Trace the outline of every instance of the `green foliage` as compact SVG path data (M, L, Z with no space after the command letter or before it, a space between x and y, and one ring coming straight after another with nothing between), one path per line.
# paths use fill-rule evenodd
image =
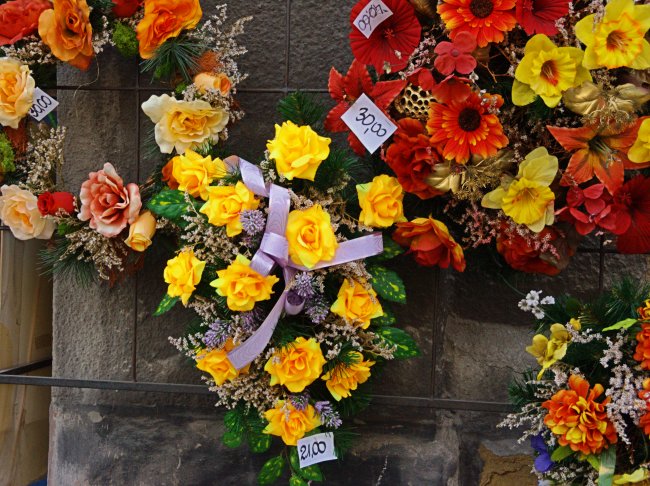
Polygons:
M612 446L604 450L600 455L599 460L600 462L598 482L599 486L612 486L616 463L616 447Z
M250 450L255 453L262 453L268 451L271 445L272 439L270 435L262 433L265 426L263 421L254 411L248 410L243 405L239 405L234 409L227 412L224 418L224 423L226 427L226 431L221 439L226 446L233 448L239 447L245 441L248 443Z
M386 261L394 258L404 253L405 249L403 248L392 239L389 234L383 233L383 244L384 252L372 258L377 261Z
M180 299L179 297L171 297L167 294L165 294L153 315L156 316L160 316L165 313L172 309Z
M15 156L13 148L8 138L4 132L0 132L0 174L6 174L15 171Z
M333 431L332 432L334 436L335 452L337 458L342 458L352 447L355 441L361 435L349 429L343 428L343 426Z
M163 191L153 196L146 206L157 216L163 217L179 225L183 223L181 216L188 212L188 203L183 192L176 190L164 189Z
M122 56L129 58L134 57L138 55L139 46L135 31L130 27L124 23L118 22L115 26L113 33L112 39L116 47Z
M509 386L508 391L510 400L518 411L519 410L528 403L539 402L535 395L536 389L535 385L531 384L530 382L536 379L536 374L532 369L523 373L520 379L514 379Z
M397 320L392 310L384 303L382 303L383 315L379 317L375 318L371 320L371 325L379 327L386 327L393 326L397 321Z
M402 280L395 271L393 271L381 266L373 265L368 269L372 276L372 286L379 296L389 301L405 304L406 302L406 293L404 284Z
M562 446L557 448L552 452L551 457L552 462L559 462L575 453L570 447L571 446L565 445L567 446Z
M322 123L322 119L326 109L323 104L317 101L313 94L297 91L288 95L279 102L277 109L283 120L290 121L298 125L309 125L315 130L321 129Z
M305 481L313 481L320 482L323 480L323 476L319 466L315 464L304 468L300 468L298 452L296 447L291 447L289 451L289 460L291 468L294 474Z
M333 187L339 187L342 180L353 179L357 176L360 168L359 159L347 150L335 147L331 147L329 157L320 164L313 184L319 189L324 191ZM342 194L347 200L352 196L348 194Z
M88 0L87 3L91 10L89 20L94 31L104 30L103 20L102 17L110 18L112 15L112 10L114 5L112 0Z
M143 61L141 65L143 72L153 73L152 75L154 80L172 80L179 75L187 82L191 82L192 77L191 72L198 70L197 60L203 53L207 49L204 45L189 39L184 36L180 36L168 40L157 49L152 58Z
M285 461L283 456L277 456L268 460L263 466L258 476L258 485L269 485L273 483L278 480L281 476L284 468Z
M289 482L289 486L308 486L308 484L299 477L293 474L290 478Z
M52 275L56 274L58 278L71 281L81 288L87 287L92 283L96 281L97 276L94 265L90 262L78 259L76 254L72 254L64 256L69 247L69 240L61 237L55 237L48 247L40 251L39 257L42 273L46 275Z
M395 346L394 357L396 359L407 359L419 356L421 353L414 339L406 332L400 329L391 327L385 327L378 330L377 334L383 338L390 346Z
M367 393L368 387L368 381L358 388L356 392L349 397L343 399L338 402L338 406L339 412L342 418L349 418L357 415L364 410L370 405L372 399L371 395Z
M614 324L603 329L603 331L610 331L624 329L628 329L633 326L638 322L638 320L634 318L627 318Z

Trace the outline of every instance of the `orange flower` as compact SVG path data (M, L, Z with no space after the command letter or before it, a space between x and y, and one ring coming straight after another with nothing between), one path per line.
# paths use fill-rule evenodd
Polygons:
M504 38L504 33L514 29L516 22L514 10L515 0L444 0L438 4L437 10L450 33L452 41L460 32L469 32L476 40L479 47L485 47L491 42L501 42Z
M202 12L199 0L146 0L144 16L136 28L137 36L139 43L140 56L144 59L150 59L158 48L167 40L178 36L182 30L195 28L202 16Z
M643 383L643 390L639 391L638 394L639 398L646 401L646 413L640 418L639 426L644 430L644 434L650 436L650 378L646 378Z
M643 322L641 331L636 334L637 345L635 350L634 359L641 363L641 369L650 370L650 324Z
M571 375L569 379L569 389L559 391L549 400L541 405L548 410L548 414L544 417L544 422L558 438L558 442L562 447L567 445L574 451L579 451L586 455L599 453L610 445L617 443L617 434L614 425L609 421L605 407L611 400L608 396L601 402L596 402L597 398L604 393L603 385L597 384L591 389L588 381L576 375Z
M94 55L92 40L92 29L89 18L90 10L85 0L53 0L53 9L46 10L40 15L38 28L39 34L43 41L57 58L83 70L87 70Z
M648 299L644 301L644 305L639 307L637 311L639 315L639 320L646 321L650 321L650 299Z
M178 189L179 185L178 181L174 178L173 172L174 162L181 157L177 155L166 163L163 167L161 173L162 173L161 178L162 181L167 183L168 187L173 190Z

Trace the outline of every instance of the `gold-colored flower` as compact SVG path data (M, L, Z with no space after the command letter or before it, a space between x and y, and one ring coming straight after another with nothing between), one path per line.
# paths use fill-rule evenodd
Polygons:
M369 327L371 319L384 315L381 305L377 299L377 295L373 288L367 284L360 283L355 280L350 280L346 279L343 283L338 293L338 297L331 307L331 311L340 316L348 322L364 329Z
M197 353L196 366L199 370L209 373L215 381L216 385L221 386L227 381L232 381L241 374L248 373L250 364L241 370L237 370L228 359L227 355L235 346L232 339L228 339L222 348L218 349L206 350L202 350Z
M329 214L319 205L315 205L305 210L294 210L289 213L286 232L289 249L289 256L294 263L310 268L322 261L329 261L334 258L338 244L331 223Z
M570 340L570 335L565 326L557 323L552 325L550 329L551 333L550 339L541 334L537 334L533 338L531 346L526 347L526 351L537 359L537 361L542 367L538 375L539 380L547 369L565 356ZM570 324L575 328L574 321Z
M11 58L0 58L0 125L17 129L20 122L28 113L33 103L33 99L35 87L35 81L28 66L23 64L19 61Z
M205 157L189 149L182 155L177 156L172 159L172 172L171 176L176 183L179 190L187 192L194 197L200 197L206 201L208 197L208 189L210 185L214 180L223 178L227 173L227 169L225 163L219 158L212 159L209 155Z
M243 229L240 219L240 215L242 211L258 209L259 204L259 200L255 198L254 193L247 188L242 182L237 182L235 186L215 186L207 188L208 199L206 203L200 208L200 212L207 215L209 223L216 226L226 226L227 236L232 237L241 233Z
M167 294L171 297L180 297L183 304L186 305L201 279L206 263L195 257L193 250L185 250L180 252L177 256L169 260L164 271L164 281L169 284Z
M303 438L306 434L320 425L320 421L313 406L308 404L304 410L298 410L289 402L283 400L279 400L273 409L267 410L264 414L268 424L263 431L263 433L281 437L285 444L291 446L296 446L299 439Z
M358 221L367 226L386 228L398 222L406 221L403 211L403 202L404 193L402 187L396 178L385 175L380 175L375 177L370 183L356 185L361 211Z
M327 362L324 358L319 344L314 338L306 339L298 336L295 341L277 350L268 360L263 369L271 375L270 386L279 385L284 386L293 393L301 392L321 375L323 365Z
M151 239L155 233L156 227L156 220L150 211L145 211L140 214L135 222L130 225L128 238L125 240L125 244L135 251L140 252L144 252L152 243Z
M362 353L356 351L348 352L349 365L341 363L325 374L321 379L326 381L326 386L334 398L339 401L343 398L351 397L351 391L356 390L359 384L365 383L370 378L370 368L376 363L372 361L364 361Z

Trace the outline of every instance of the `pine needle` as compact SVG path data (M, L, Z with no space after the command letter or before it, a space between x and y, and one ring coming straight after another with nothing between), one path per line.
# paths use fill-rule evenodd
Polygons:
M278 103L278 111L284 120L290 121L298 125L310 125L314 130L319 131L322 127L322 119L325 113L325 109L324 105L317 101L313 94L297 91L287 96Z
M141 63L142 71L153 73L153 79L158 80L172 80L179 74L185 81L190 82L192 78L191 73L198 70L198 65L197 60L206 49L203 44L190 40L185 37L176 37L168 40L157 49L153 57Z

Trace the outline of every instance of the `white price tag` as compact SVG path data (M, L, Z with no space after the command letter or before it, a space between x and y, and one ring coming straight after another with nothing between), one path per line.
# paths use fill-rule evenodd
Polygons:
M371 0L355 19L353 23L362 34L368 39L379 24L394 14L381 0Z
M320 433L304 438L297 441L297 446L300 468L304 468L313 464L336 459L333 434L331 433Z
M362 143L370 153L374 153L396 130L397 126L363 93L356 101L344 114L341 118Z
M39 88L37 87L34 92L33 104L28 114L33 117L35 120L40 122L42 120L59 105L58 101L53 98Z

